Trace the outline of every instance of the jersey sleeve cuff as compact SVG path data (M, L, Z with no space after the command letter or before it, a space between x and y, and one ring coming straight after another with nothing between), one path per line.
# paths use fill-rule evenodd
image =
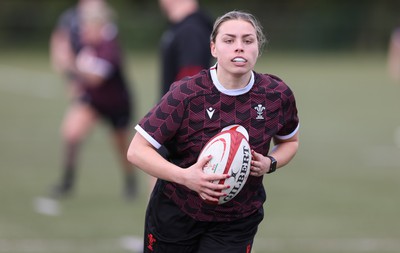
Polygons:
M287 135L275 135L276 138L281 140L285 140L289 139L295 135L299 130L300 124L298 124L295 130L291 133Z
M136 131L140 134L152 145L157 149L159 149L161 146L161 144L159 143L143 129L140 125L136 125L135 128Z

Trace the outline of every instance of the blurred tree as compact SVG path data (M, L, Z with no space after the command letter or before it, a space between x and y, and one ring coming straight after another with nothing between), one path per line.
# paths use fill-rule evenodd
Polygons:
M398 15L400 8L400 0L383 0L379 1L371 0L268 0L252 0L248 1L236 0L200 0L201 5L216 17L227 11L234 9L246 10L255 14L261 21L270 40L270 47L276 49L311 50L335 50L339 49L354 50L385 50L387 45L391 30L400 23ZM62 10L75 3L75 0L0 0L0 47L11 46L21 46L41 48L46 49L50 32ZM122 41L124 46L133 49L156 48L166 20L160 13L157 1L139 0L114 0L109 1L118 12Z

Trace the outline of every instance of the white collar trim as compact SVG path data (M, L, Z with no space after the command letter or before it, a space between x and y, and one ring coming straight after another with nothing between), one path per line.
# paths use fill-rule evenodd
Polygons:
M216 71L217 67L217 64L214 65L214 66L210 68L210 71L211 77L215 87L222 93L232 96L236 96L244 94L250 91L254 84L254 75L253 70L251 73L251 77L249 82L245 87L237 89L227 89L219 82Z

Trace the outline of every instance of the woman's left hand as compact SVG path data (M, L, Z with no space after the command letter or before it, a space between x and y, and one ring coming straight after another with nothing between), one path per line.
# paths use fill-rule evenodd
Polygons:
M259 177L262 176L268 172L270 165L270 159L266 157L261 154L256 152L257 151L252 150L251 152L252 154L252 158L250 171L250 175Z

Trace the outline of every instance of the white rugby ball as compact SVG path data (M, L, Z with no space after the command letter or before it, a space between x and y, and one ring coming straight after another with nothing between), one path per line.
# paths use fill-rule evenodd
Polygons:
M221 191L227 194L219 198L219 201L212 204L223 204L233 199L242 189L247 180L250 172L251 156L251 149L249 144L247 131L241 126L240 126L241 131L235 131L238 128L225 129L210 139L203 148L199 156L199 159L212 154L212 159L207 163L203 169L206 174L228 174L232 176L227 179L213 181L213 183L218 184L228 185L231 187ZM242 132L244 129L246 137Z

